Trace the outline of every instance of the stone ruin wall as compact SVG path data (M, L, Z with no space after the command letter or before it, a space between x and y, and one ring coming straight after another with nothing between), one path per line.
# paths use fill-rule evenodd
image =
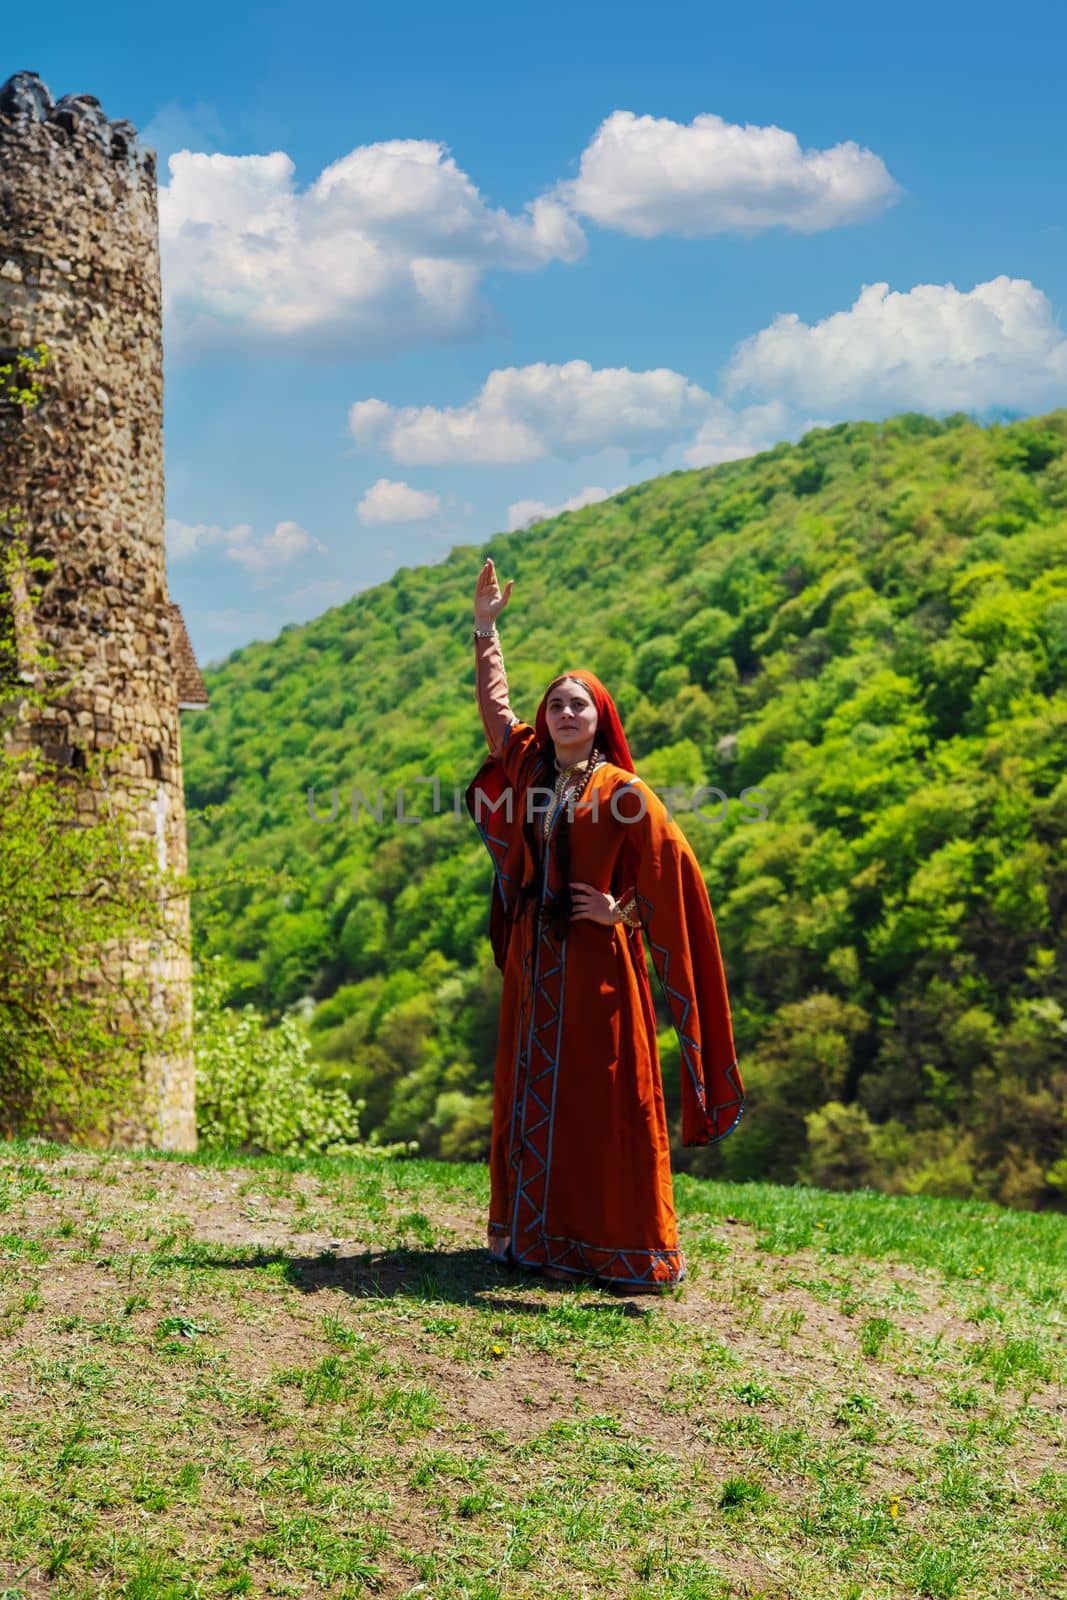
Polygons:
M164 551L161 309L155 164L127 122L109 122L92 96L69 96L55 104L35 75L19 73L0 88L0 344L5 354L45 342L50 352L41 403L32 413L0 407L0 507L18 506L31 552L56 560L52 573L31 575L43 590L33 619L41 640L78 679L59 707L25 708L13 738L15 747L32 739L57 764L79 766L78 748L102 750L133 742L108 776L109 796L97 788L78 799L89 815L107 804L121 785L141 836L155 840L159 861L184 873L187 859L178 707ZM110 1142L129 1147L196 1149L192 1045L142 1061L145 1107L129 1109L110 1129ZM150 976L159 1005L191 1027L191 972L188 954L124 952ZM173 925L188 950L189 901L170 902Z

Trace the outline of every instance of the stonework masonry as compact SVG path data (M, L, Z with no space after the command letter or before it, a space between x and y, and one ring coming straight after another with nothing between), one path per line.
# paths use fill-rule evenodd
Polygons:
M179 611L168 599L164 544L161 308L155 161L127 122L108 122L93 96L68 96L56 104L36 74L20 72L0 87L0 361L44 343L50 352L40 404L32 411L0 404L0 507L17 506L30 551L54 559L30 626L75 679L59 705L25 711L10 738L14 747L33 741L58 765L80 765L79 752L133 744L92 804L103 808L120 786L141 836L155 840L159 861L184 873L187 857L178 708L207 704ZM189 1151L196 1147L187 899L168 907L184 953L140 956L162 1007L187 1025L189 1046L142 1060L144 1105L126 1108L108 1132L112 1144Z

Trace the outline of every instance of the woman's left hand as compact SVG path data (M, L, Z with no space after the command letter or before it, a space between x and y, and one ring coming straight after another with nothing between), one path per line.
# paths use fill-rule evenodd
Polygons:
M599 890L588 884L572 881L570 885L572 904L571 920L591 920L604 925L613 925L618 919L615 914L615 900L613 895Z

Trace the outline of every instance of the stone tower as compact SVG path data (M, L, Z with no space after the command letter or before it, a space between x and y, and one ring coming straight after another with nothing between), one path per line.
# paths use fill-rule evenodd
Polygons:
M128 122L109 122L91 95L67 96L56 104L37 75L21 71L0 87L0 362L43 342L50 352L41 402L32 412L0 404L0 507L17 506L31 552L55 560L53 572L35 578L43 590L32 617L20 626L33 629L74 680L60 705L20 716L11 740L36 743L58 766L84 766L84 751L133 744L109 779L110 793L93 791L86 807L107 805L118 782L140 835L155 841L159 863L185 872L187 853L178 711L208 703L179 611L167 594L164 541L161 307L155 162ZM190 1151L196 1146L192 1045L141 1061L144 1105L129 1108L109 1131L113 1144ZM188 954L178 957L165 951L140 958L165 1014L191 1025L191 972ZM173 924L188 951L189 901L171 901Z

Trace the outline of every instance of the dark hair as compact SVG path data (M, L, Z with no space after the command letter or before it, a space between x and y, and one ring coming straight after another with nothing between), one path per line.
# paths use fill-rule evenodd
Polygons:
M551 695L563 681L575 681L585 692L594 706L596 705L596 699L591 688L582 677L569 673L564 673L553 679L544 694L544 702L546 706Z
M566 937L573 906L570 886L572 805L566 802L552 832L548 847L554 850L560 889L544 910L545 921L557 943ZM522 831L534 869L532 879L520 887L516 902L516 915L521 918L531 901L539 899L545 843L543 836L544 811L535 818L530 817L528 801L524 795ZM542 754L550 772L555 764L555 744L549 737L547 752L542 748ZM535 916L542 915L539 905ZM593 752L599 748L594 741Z
M571 816L569 806L565 806L553 830L548 848L554 849L560 883L560 891L543 910L545 920L554 938L560 943L566 935L572 908L572 898L570 888L570 872ZM530 901L539 899L543 857L546 846L542 832L544 812L535 820L530 817L528 807L524 807L522 830L534 867L533 877L520 888L517 900L517 915L523 916ZM542 913L539 905L536 912L538 918Z

